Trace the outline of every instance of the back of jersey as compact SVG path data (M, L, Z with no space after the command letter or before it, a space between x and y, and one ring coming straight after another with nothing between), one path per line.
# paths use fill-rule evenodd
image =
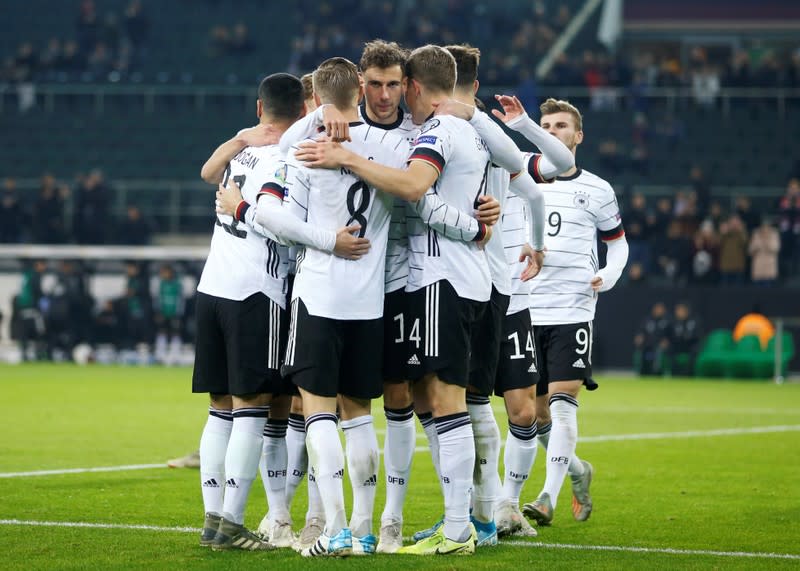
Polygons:
M369 185L347 170L309 169L294 159L294 147L287 158L287 206L297 216L316 226L332 230L355 224L360 225L359 236L370 240L370 251L359 260L349 260L308 247L298 264L292 299L301 298L310 314L334 319L355 320L375 319L382 316L385 264L390 219L394 198ZM409 146L403 138L378 129L371 129L361 122L350 126L351 143L344 143L350 150L386 166L399 168L404 164Z
M409 159L427 162L441 173L437 181L427 193L439 195L442 200L462 212L472 212L477 206L477 200L480 195L485 194L490 165L489 153L485 143L469 123L455 117L443 115L429 120L421 129ZM441 280L448 280L460 297L479 301L488 301L491 294L491 282L486 254L475 243L452 240L425 226L420 219L409 220L409 277L407 291L414 291Z
M287 249L268 237L259 234L247 224L239 222L228 215L218 213L209 254L197 290L206 294L233 300L242 300L257 292L262 292L281 306L285 306L285 281L287 273ZM281 155L278 145L262 147L247 147L234 157L226 170L223 181L226 186L235 182L240 186L243 198L253 206L262 184L280 168Z

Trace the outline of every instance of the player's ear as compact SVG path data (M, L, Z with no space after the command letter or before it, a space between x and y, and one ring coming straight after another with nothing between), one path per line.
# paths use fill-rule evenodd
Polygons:
M359 84L358 94L356 102L360 102L364 96L365 92L363 81L362 80Z
M575 140L575 144L581 144L583 140L584 135L582 130L576 132Z
M257 99L257 109L256 113L258 118L260 119L263 113L263 107L262 103L260 99Z
M479 80L475 79L473 85L473 94L475 95L477 92L479 88L480 84Z
M317 106L318 107L322 105L321 100L317 93L315 91L313 95L314 99L314 100Z

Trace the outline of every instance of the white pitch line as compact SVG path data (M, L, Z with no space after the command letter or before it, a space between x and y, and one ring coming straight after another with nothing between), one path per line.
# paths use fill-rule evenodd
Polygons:
M514 540L510 541L502 541L500 545L528 548L538 548L599 551L644 553L678 555L697 555L726 557L800 560L800 555L762 552L733 552L702 550L695 550L668 548L654 548L627 546L601 545L586 545L532 542ZM97 529L114 529L190 533L199 533L201 529L192 527L172 527L137 524L114 524L102 523L38 521L11 519L0 519L0 525L80 528Z
M752 427L675 432L643 433L579 437L578 443L595 443L602 442L648 440L743 435L800 431L800 425L778 425L774 426ZM0 479L7 478L102 472L110 472L164 468L167 464L148 464L86 468L0 473ZM415 452L429 452L428 446L416 446Z
M63 469L34 471L20 472L0 473L0 478L8 478L36 476L72 474L98 472L111 472L122 471L141 470L167 467L165 462L158 464L147 464L101 467L85 468Z
M503 541L499 544L523 547L534 547L554 549L626 552L656 554L683 555L698 555L724 557L756 558L800 560L800 554L791 554L760 552L735 552L666 548L654 548L627 546L599 545L590 545L547 543L517 541Z

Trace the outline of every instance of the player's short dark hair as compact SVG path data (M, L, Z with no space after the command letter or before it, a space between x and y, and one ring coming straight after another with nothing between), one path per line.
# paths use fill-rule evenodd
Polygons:
M579 110L572 104L565 100L557 100L553 98L548 98L545 102L540 105L540 111L542 116L550 114L554 114L560 112L565 112L571 114L574 120L576 131L582 131L582 116Z
M264 78L259 85L258 97L262 104L264 113L277 119L288 119L295 120L302 114L304 101L305 101L302 82L296 76L286 73L275 73Z
M362 72L370 68L388 69L394 66L399 66L403 72L408 56L408 51L395 42L387 42L381 39L376 39L365 44L359 64L359 68Z
M449 45L444 47L454 58L456 62L457 70L456 86L460 88L471 88L477 79L478 68L480 60L480 50L468 44L463 44L459 45Z
M483 101L479 98L478 97L474 97L474 101L476 108L485 113L487 112L487 108Z
M341 57L333 57L321 63L313 75L313 83L314 91L322 103L330 103L337 107L345 107L351 104L357 95L360 87L360 82L356 65L348 59Z
M452 93L456 80L456 63L452 55L442 47L428 44L412 51L406 63L406 77L415 80L427 88L439 92Z
M313 73L306 73L300 78L303 86L304 99L307 100L313 97Z

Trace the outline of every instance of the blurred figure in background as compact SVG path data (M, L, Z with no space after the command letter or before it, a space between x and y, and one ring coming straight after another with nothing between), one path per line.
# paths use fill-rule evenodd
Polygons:
M664 370L664 374L670 375L687 376L692 375L694 359L697 353L700 337L700 324L696 317L692 315L689 305L685 302L680 302L675 306Z
M73 227L75 236L79 244L104 244L108 234L109 210L109 190L106 185L102 172L96 169L84 178L79 178L78 187L75 199L75 218Z
M771 286L776 283L779 273L778 257L781 247L780 236L777 229L771 225L769 218L764 217L760 225L753 232L749 245L749 253L751 257L751 278L754 284L762 286Z
M126 212L126 217L119 225L117 233L117 241L119 244L132 245L149 245L151 232L150 224L145 220L139 207L135 205L128 205Z
M741 218L734 214L729 217L727 221L723 222L720 227L720 266L721 284L726 285L738 285L743 284L747 262L747 233Z
M662 375L665 355L670 345L671 321L667 313L666 305L662 302L658 302L653 305L650 315L644 322L639 331L634 337L634 371L641 375Z
M155 310L155 323L157 327L157 332L155 348L155 357L158 362L169 365L177 363L182 345L182 331L185 303L181 280L171 265L165 264L159 270L159 291L157 303Z
M19 294L13 298L13 311L11 327L11 337L19 342L21 357L21 361L38 360L45 357L43 343L46 334L45 323L41 310L43 296L42 287L42 278L47 268L46 263L40 259L30 263L25 263Z

